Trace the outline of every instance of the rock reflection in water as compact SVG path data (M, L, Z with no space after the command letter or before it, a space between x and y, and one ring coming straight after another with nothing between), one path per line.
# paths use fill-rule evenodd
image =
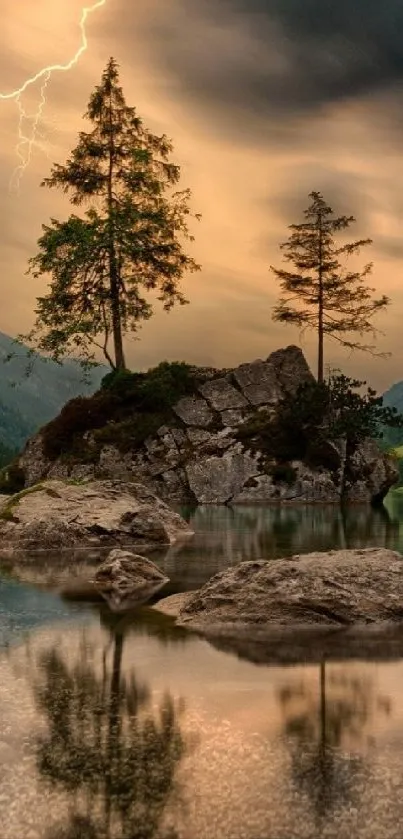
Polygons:
M342 507L336 505L252 506L227 507L223 506L199 507L194 511L187 511L187 517L196 535L190 541L171 546L167 551L148 553L153 559L162 563L165 571L172 581L180 580L184 588L191 589L203 584L211 576L229 565L260 558L273 558L312 551L373 546L384 546L392 549L403 550L403 534L400 522L403 517L403 498L400 508L392 508L390 513L385 507L373 508L367 505L358 505Z
M178 791L175 782L176 770L186 751L181 726L182 705L166 693L155 708L147 686L139 683L132 672L129 678L122 675L124 635L118 624L111 633L110 643L104 652L102 676L98 674L93 663L90 648L83 642L80 659L70 664L56 647L44 651L37 664L40 677L35 679L34 689L37 706L47 721L47 733L39 739L37 749L37 768L44 783L69 796L69 822L49 830L45 839L158 839L175 839L175 828L162 824L167 804Z
M343 508L337 505L281 505L259 506L201 506L194 510L182 510L195 533L194 537L165 548L143 550L148 557L158 563L171 581L167 594L199 587L216 573L239 562L265 558L269 559L294 554L333 549L382 546L403 552L403 496L396 495L387 500L387 507L372 508L368 505L354 505ZM1 566L8 569L13 576L25 582L65 591L69 599L92 600L101 599L91 582L97 567L109 551L86 550L68 553L24 555L1 560Z

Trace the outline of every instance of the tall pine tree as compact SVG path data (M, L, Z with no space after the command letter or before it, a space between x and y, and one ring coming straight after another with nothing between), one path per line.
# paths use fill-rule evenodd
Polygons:
M70 353L78 356L86 364L94 359L94 346L99 346L113 369L125 369L124 334L136 331L140 321L151 317L153 310L149 292L155 291L167 311L175 304L187 302L180 289L180 281L186 272L199 270L200 266L184 252L181 239L193 240L188 228L190 190L175 191L181 170L169 160L172 146L166 136L155 136L144 127L134 108L127 105L119 81L119 67L112 57L91 97L85 116L93 125L90 133L80 132L78 144L64 166L56 164L42 185L61 189L68 194L73 205L89 204L84 216L72 215L62 223L52 217L50 225L44 225L37 255L30 260L28 272L35 277L51 274L49 293L37 299L36 322L29 338L36 348L59 360Z
M372 263L366 264L362 271L345 269L340 259L356 254L364 246L372 244L371 239L363 239L337 247L334 238L335 234L348 228L356 219L352 216L334 217L332 209L328 206L319 192L310 193L311 203L304 213L306 219L303 223L290 225L291 234L288 240L280 246L284 253L284 258L296 267L291 271L270 267L279 280L283 294L274 310L273 319L277 321L315 329L318 337L318 381L322 383L324 375L324 336L334 338L347 348L369 351L375 354L374 347L342 337L355 332L362 336L367 332L376 333L370 319L390 303L386 295L376 299L372 298L373 289L364 284L372 269Z

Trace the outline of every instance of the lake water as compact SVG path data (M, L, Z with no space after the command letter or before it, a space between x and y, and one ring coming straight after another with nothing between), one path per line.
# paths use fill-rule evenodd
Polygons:
M0 579L0 839L353 839L401 839L403 830L403 661L343 660L343 649L338 661L316 661L286 666L255 665L174 626L172 620L147 608L123 617L112 616L104 606L66 603L55 594L4 577ZM388 497L384 512L357 506L343 512L332 507L202 508L190 514L196 534L192 541L156 556L179 588L192 589L221 568L241 560L341 547L380 545L403 551L403 496Z

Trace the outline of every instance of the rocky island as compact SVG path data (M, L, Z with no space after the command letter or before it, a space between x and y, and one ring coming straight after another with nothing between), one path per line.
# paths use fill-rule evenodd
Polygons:
M58 416L29 441L18 459L3 476L3 491L30 488L45 480L80 481L84 479L138 482L169 504L240 504L282 502L380 502L399 477L394 463L370 437L348 451L343 440L318 440L312 435L294 435L292 430L279 441L279 408L286 397L292 399L300 384L313 382L314 378L300 349L294 345L272 353L267 359L242 364L234 369L217 370L164 363L147 374L125 374L109 387L105 386L92 397L71 400Z

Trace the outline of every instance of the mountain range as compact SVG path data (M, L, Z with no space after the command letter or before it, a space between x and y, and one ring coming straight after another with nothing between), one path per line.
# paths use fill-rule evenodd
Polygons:
M10 455L22 448L27 439L42 426L58 414L65 403L74 397L91 395L98 389L102 379L109 370L103 365L90 371L88 375L88 381L84 381L82 369L78 363L72 360L59 365L38 355L33 356L32 370L27 374L30 357L28 349L15 344L12 338L0 332L0 465L10 459Z
M383 395L383 405L386 407L397 408L398 412L403 414L403 381L400 381L391 386ZM395 447L400 446L403 442L403 428L389 428L383 427L383 443L385 447Z

